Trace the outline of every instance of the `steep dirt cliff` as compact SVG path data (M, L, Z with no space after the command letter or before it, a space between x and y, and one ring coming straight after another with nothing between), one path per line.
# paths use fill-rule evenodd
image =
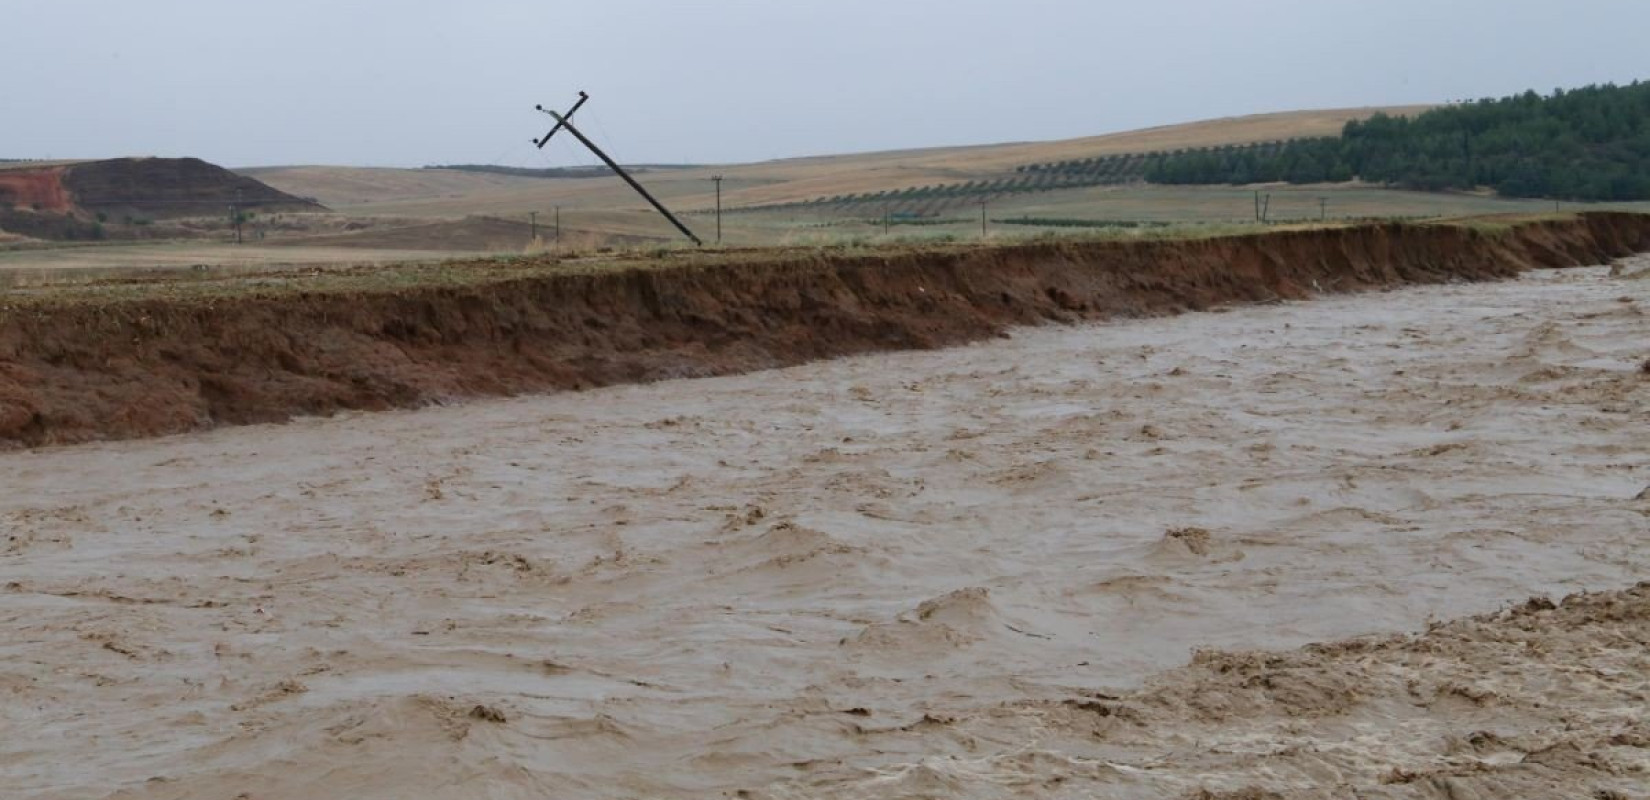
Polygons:
M65 213L73 210L71 199L61 180L66 168L60 165L35 168L15 167L0 171L0 207L18 207L47 212Z
M1042 243L861 255L783 256L772 262L638 268L361 292L321 291L180 300L142 297L112 302L18 302L0 309L0 443L35 445L166 434L219 425L286 420L294 415L411 406L474 396L515 394L747 371L877 350L937 347L996 335L1009 326L1167 313L1409 284L1508 278L1528 268L1596 264L1650 248L1650 215L1589 214L1486 230L1467 226L1386 224L1194 240Z

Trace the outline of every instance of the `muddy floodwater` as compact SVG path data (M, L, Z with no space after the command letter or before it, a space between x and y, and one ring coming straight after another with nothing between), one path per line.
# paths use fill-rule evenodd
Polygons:
M1649 576L1650 401L1650 282L1592 269L1533 272L1516 281L1417 288L1167 318L1024 330L979 346L838 360L771 372L243 428L166 439L0 453L0 796L23 798L539 798L1187 796L1255 787L1289 796L1327 786L1419 787L1397 780L1461 755L1439 744L1463 713L1499 736L1564 726L1516 698L1513 684L1538 670L1456 657L1459 685L1504 668L1503 702L1400 713L1372 687L1341 703L1319 680L1300 714L1154 706L1133 693L1171 691L1196 653L1282 650L1373 633L1410 632L1543 596L1625 588ZM1603 679L1563 690L1601 736L1643 714L1645 652L1609 648L1574 624L1550 658L1598 658ZM1626 748L1597 788L1625 791L1650 779ZM1411 668L1410 684L1443 674L1411 659L1380 675Z

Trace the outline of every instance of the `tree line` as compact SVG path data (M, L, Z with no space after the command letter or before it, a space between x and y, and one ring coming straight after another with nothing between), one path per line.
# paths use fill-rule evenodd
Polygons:
M1180 153L1157 159L1146 169L1146 181L1163 184L1241 184L1265 182L1316 183L1360 180L1418 190L1471 190L1485 187L1510 197L1543 197L1598 201L1650 200L1650 84L1636 81L1627 86L1601 85L1543 95L1534 92L1436 108L1411 118L1378 114L1366 120L1348 122L1341 136L1293 140L1273 153L1247 148Z

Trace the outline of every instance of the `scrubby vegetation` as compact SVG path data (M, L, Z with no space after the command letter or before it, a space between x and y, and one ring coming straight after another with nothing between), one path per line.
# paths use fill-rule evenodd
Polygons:
M1603 85L1543 95L1530 91L1520 95L1437 108L1412 118L1378 114L1368 120L1348 122L1341 137L1294 140L1270 152L1245 147L1173 154L1156 160L1146 169L1145 180L1165 184L1238 184L1281 181L1296 183L1344 182L1354 179L1420 190L1489 188L1510 197L1549 197L1580 200L1619 201L1650 199L1650 83L1635 82L1627 86Z
M1250 153L1259 158L1273 157L1290 143L1274 141L1247 145L1153 153L1132 153L1022 165L999 175L963 182L896 189L870 193L839 195L798 202L747 207L739 211L824 210L848 213L886 210L897 217L933 217L965 207L1010 196L1067 189L1142 183L1154 165L1165 159L1197 154Z

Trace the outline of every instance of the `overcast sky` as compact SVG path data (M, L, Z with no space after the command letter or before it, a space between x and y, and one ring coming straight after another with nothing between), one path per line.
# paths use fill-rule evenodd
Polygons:
M1637 0L1155 0L1111 3L1092 0L495 0L366 2L347 0L0 0L6 70L0 73L0 157L198 156L228 166L313 163L403 166L474 161L538 166L594 163L569 140L538 154L527 141L549 127L533 104L568 106L581 88L594 97L576 121L627 162L740 162L810 154L1074 137L1204 118L1291 109L1441 101L1650 77L1650 2Z

